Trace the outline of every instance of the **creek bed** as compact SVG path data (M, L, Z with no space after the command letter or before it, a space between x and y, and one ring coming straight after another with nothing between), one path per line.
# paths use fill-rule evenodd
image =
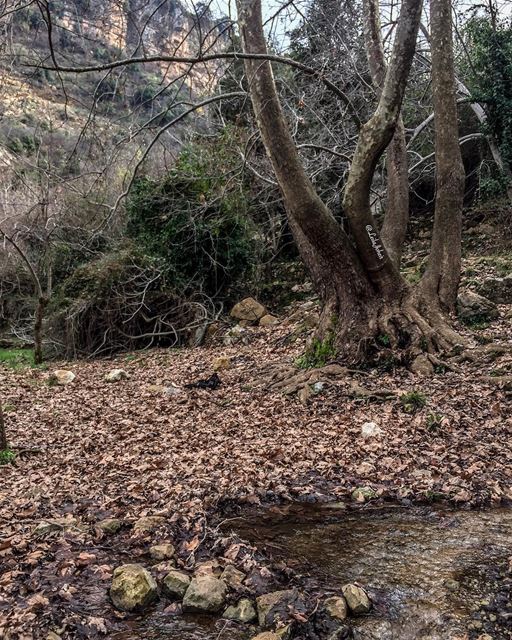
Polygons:
M354 637L358 640L461 640L482 637L486 640L506 640L512 637L512 613L510 571L512 552L512 510L460 511L434 507L408 508L364 509L350 512L331 508L298 508L256 514L231 523L231 529L277 558L287 561L312 584L339 591L343 582L356 581L367 587L376 605L370 615L354 619ZM224 622L201 619L162 621L149 617L130 633L116 635L116 640L156 639L183 640L240 640L248 636L231 625L223 629Z

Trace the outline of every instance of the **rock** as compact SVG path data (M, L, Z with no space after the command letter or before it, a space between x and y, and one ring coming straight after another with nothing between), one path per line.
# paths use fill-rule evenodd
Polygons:
M245 321L253 323L257 323L262 317L266 315L266 308L258 302L253 297L248 297L234 305L230 313L231 317L240 321Z
M367 422L362 425L361 430L361 435L365 438L375 437L380 435L383 433L381 428L374 422Z
M48 380L50 384L54 384L58 385L63 386L70 384L75 379L76 375L72 371L66 370L60 370L60 369L52 372L49 376Z
M185 594L183 601L183 607L184 611L193 611L213 613L220 611L223 607L225 602L227 590L226 584L221 580L212 576L203 575L194 578L191 582Z
M467 290L460 293L457 300L457 310L459 319L463 322L469 324L481 321L492 320L499 317L499 312L495 304L489 299L471 291Z
M342 587L343 595L351 612L355 614L361 614L368 613L371 608L371 603L365 591L360 587L354 584L347 584Z
M259 326L266 327L275 325L279 323L279 319L271 314L267 314L260 318L259 322Z
M340 596L334 596L326 599L323 604L323 609L332 619L337 621L342 622L346 619L348 614L347 607L347 602L345 598Z
M251 638L251 640L280 640L280 636L273 632L263 632Z
M101 521L97 523L98 528L105 533L111 535L117 533L121 528L123 524L121 520L114 518L110 518Z
M149 552L151 558L156 561L162 561L167 560L174 557L175 553L175 549L173 545L169 543L164 543L150 547Z
M348 633L348 627L344 622L348 616L346 598L339 596L334 596L326 599L317 611L314 617L314 627L316 632L319 637L333 639L349 637Z
M63 525L56 521L43 521L36 526L33 533L36 537L43 537L49 534L54 532L63 530Z
M214 371L218 371L227 370L231 368L231 358L227 357L218 357L213 361L212 366Z
M156 582L148 571L142 566L138 564L127 564L116 568L113 575L113 579L110 591L110 596L115 607L123 611L140 611L146 607L157 598L158 592Z
M489 301L499 304L512 304L512 274L501 278L489 278L482 283L479 288L479 293L489 299Z
M114 369L109 372L104 377L105 381L111 383L120 381L128 378L128 374L124 370L120 369Z
M216 559L212 559L200 563L196 565L195 572L196 577L200 576L205 575L216 577L220 577L223 571L218 560Z
M410 371L416 375L424 377L431 377L434 373L434 367L432 363L426 354L420 354L413 360L409 368Z
M147 391L153 394L163 394L166 388L164 385L156 384L151 384L146 387Z
M268 593L260 596L256 599L259 625L262 627L271 627L276 625L279 621L286 622L289 616L290 608L295 606L299 600L299 594L295 588L290 590L284 590Z
M228 586L235 589L241 586L242 583L245 578L245 574L237 569L232 565L227 565L222 573L220 577Z
M351 495L352 499L357 502L362 503L366 502L366 501L376 497L376 492L370 487L367 486L363 487L359 487L354 490Z
M51 631L47 634L46 639L47 640L62 640L61 636L56 633L52 631Z
M245 598L240 600L239 600L237 604L229 606L223 613L223 618L236 621L242 623L248 623L254 620L257 614L253 605L249 599Z
M165 595L172 598L181 599L183 598L191 582L190 576L178 570L172 570L167 574L162 583L162 589Z
M135 531L142 532L151 532L153 531L165 523L165 518L161 516L145 516L136 521L133 527Z

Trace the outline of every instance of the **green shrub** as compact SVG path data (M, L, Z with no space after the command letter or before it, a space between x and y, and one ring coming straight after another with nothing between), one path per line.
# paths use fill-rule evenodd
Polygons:
M4 449L6 450L0 450L0 466L13 463L15 459L15 454L12 450L8 449Z
M415 413L422 408L427 404L427 399L425 395L421 392L417 390L413 390L413 391L400 395L400 401L405 412L408 413Z
M0 363L14 369L21 368L27 366L31 367L34 366L34 354L32 350L28 349L0 349Z
M145 253L160 259L172 288L186 295L195 290L200 290L213 297L226 293L230 286L249 275L256 259L257 249L256 230L248 215L248 203L243 187L229 184L226 175L233 160L220 147L214 156L199 147L192 147L183 152L171 172L160 181L146 177L137 180L127 203L128 225L128 235L144 248Z

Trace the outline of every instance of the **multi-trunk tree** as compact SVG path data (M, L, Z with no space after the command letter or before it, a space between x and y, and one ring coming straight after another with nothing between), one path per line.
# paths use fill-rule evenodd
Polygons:
M369 59L379 58L372 74L379 91L379 102L371 118L361 127L344 194L343 207L350 226L350 235L345 233L316 192L302 165L279 100L270 62L264 60L267 50L262 21L260 0L237 0L248 85L259 129L284 199L291 228L303 259L310 271L323 303L323 312L316 339L331 341L340 358L348 362L362 361L381 342L407 350L412 356L449 349L461 340L449 325L448 314L454 310L460 273L460 235L464 172L459 151L450 0L432 0L430 4L432 35L432 74L436 135L436 208L431 253L427 270L417 287L411 288L398 272L396 250L390 256L373 217L370 204L370 192L376 165L394 136L400 137L400 110L415 49L422 7L422 0L403 0L391 56L386 66L377 34L368 40L376 47Z

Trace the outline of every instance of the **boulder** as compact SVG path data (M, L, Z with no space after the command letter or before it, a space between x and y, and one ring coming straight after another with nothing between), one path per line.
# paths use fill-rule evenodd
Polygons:
M174 557L175 553L175 549L173 545L169 543L164 543L150 547L149 552L151 558L156 561L162 561L170 559Z
M183 572L176 570L172 570L167 574L162 583L162 589L165 595L172 598L181 599L183 598L191 582L190 576Z
M228 586L235 589L240 587L242 583L245 578L245 574L237 569L232 565L227 565L222 573L220 577Z
M109 518L101 521L97 523L98 528L106 534L112 535L118 532L121 528L123 524L121 520L114 518Z
M231 317L239 321L244 321L252 323L257 323L262 317L266 315L266 308L258 302L253 297L248 297L234 305L230 313Z
M252 603L249 599L246 598L239 600L237 604L229 606L224 612L223 617L227 619L242 623L248 623L253 621L257 615L254 607Z
M217 358L213 360L212 366L214 371L218 371L227 370L231 368L231 358L222 356Z
M127 564L116 568L113 575L112 585L110 589L110 597L115 607L123 611L140 611L153 602L158 596L157 584L149 572L142 566L138 564Z
M502 278L489 278L482 283L479 288L479 293L487 298L492 302L499 304L512 304L512 273Z
M280 621L285 622L289 619L290 608L294 608L299 601L299 593L295 588L288 590L284 590L268 593L260 596L256 599L259 625L262 627L271 627L276 625Z
M105 381L111 383L120 381L128 378L128 374L124 370L120 369L114 369L109 372L104 377Z
M275 325L279 323L279 319L276 317L270 314L265 314L267 315L262 316L259 321L259 325L263 327L266 327Z
M419 354L412 362L410 365L409 370L416 375L423 377L431 377L434 373L434 367L428 356L425 354Z
M355 614L361 614L368 613L371 608L371 602L364 589L354 584L347 584L342 587L343 595L351 612Z
M133 527L135 531L147 533L153 531L165 523L165 518L161 516L145 516L136 521Z
M495 304L489 299L472 291L466 290L459 294L457 302L457 310L459 319L463 322L469 324L477 322L491 320L495 319L499 316L499 312Z
M213 613L219 612L223 607L225 603L227 588L225 583L221 580L212 576L206 575L201 575L193 579L188 587L183 600L183 610L200 612Z
M51 384L55 384L60 386L64 386L70 384L75 379L76 375L72 371L66 370L61 370L59 369L54 371L50 374L48 379Z

